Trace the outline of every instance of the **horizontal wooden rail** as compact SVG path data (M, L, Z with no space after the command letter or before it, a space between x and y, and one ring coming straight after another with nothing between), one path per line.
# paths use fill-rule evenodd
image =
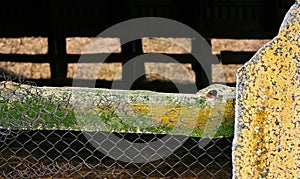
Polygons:
M56 80L54 79L27 79L25 80L29 82L33 82L38 86L54 86L58 87L69 86L81 87L102 88L106 88L111 89L112 87L112 83L114 83L114 88L117 89L128 89L128 84L125 83L120 80L111 81L103 80L94 80L76 79L76 86L75 83L73 85L73 79ZM160 92L177 93L179 88L181 89L180 93L189 93L193 94L197 92L198 91L192 90L195 89L195 84L189 83L178 83L174 84L173 82L167 81L155 80L153 81L136 81L130 88L130 89L139 90L148 90ZM207 84L200 84L199 86L201 89L207 87ZM18 79L14 80L12 81L18 82ZM231 86L233 85L229 85L227 86Z
M254 0L250 1L246 0L193 0L189 1L167 0L155 0L151 1L141 0L126 0L118 2L103 0L28 0L24 1L18 0L1 2L0 11L0 20L1 24L0 33L0 37L21 37L28 36L48 38L48 54L31 55L21 54L0 54L0 61L43 63L50 63L51 73L51 78L57 82L66 79L67 73L67 64L80 62L93 63L105 60L106 63L124 63L140 54L141 45L134 45L126 50L122 49L123 53L109 54L89 54L83 56L79 54L67 54L66 49L66 38L71 37L95 37L104 30L116 24L133 18L146 17L161 17L171 19L188 25L206 39L217 38L246 39L268 39L274 37L281 22L286 12L295 0ZM197 86L201 86L202 81L207 81L206 77L212 74L205 74L197 60L189 54L162 54L174 59L180 63L190 63L195 73ZM241 53L223 52L219 57L223 64L241 64L247 61L253 55L250 53ZM144 62L164 63L171 62L161 58L157 59L146 59ZM123 79L128 78L135 78L133 75L126 72L127 76L122 75ZM84 61L78 60L84 56ZM140 64L138 68L143 68Z
M40 54L36 55L26 54L0 54L0 61L20 62L40 63L46 63L55 62L58 60L47 54Z
M84 55L77 54L55 55L42 54L40 55L17 54L0 54L0 61L20 62L41 63L45 63L58 62L64 60L68 63L95 63L99 62L112 63L123 63L127 61L123 59L132 59L137 56L142 54L128 53L115 53L111 54L105 53L98 53L96 54L82 54ZM153 58L147 58L142 62L171 63L177 62L180 63L191 63L189 64L200 63L190 54L159 54L166 57L165 59L160 57L159 59ZM170 61L168 57L169 57L175 60L174 61ZM147 53L145 53L141 55L145 55Z
M220 55L221 63L224 64L243 64L250 60L255 54L257 52L240 52L226 51L222 51Z
M128 53L115 53L111 54L105 53L97 53L95 54L76 54L56 55L40 54L36 55L22 54L0 54L0 61L20 62L41 63L46 63L57 62L65 59L68 63L92 63L103 62L105 59L105 63L121 63L125 62L124 59L132 59L137 56L142 54ZM242 64L248 61L256 52L242 52L222 51L221 54L216 56L220 59L222 64ZM174 62L185 63L199 63L191 54L160 54L171 58L175 60ZM156 59L154 58L146 58L143 62L169 63L173 63L167 58L163 59L163 58ZM141 55L148 54L145 53Z

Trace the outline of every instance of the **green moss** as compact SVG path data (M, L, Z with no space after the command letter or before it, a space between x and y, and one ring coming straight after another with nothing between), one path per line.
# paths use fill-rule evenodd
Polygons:
M47 130L52 129L64 129L71 128L76 126L76 122L72 108L68 103L54 100L53 97L46 98L40 97L38 95L34 97L27 97L21 100L1 100L0 105L0 119L2 128L7 128L18 129L22 128L27 129L43 129Z
M45 130L64 130L68 129L73 130L81 130L96 131L96 130L120 132L134 132L167 134L186 135L197 137L217 137L224 136L228 137L233 136L233 122L234 116L232 103L234 101L229 101L225 104L217 104L211 108L203 105L181 104L174 103L158 104L135 103L130 105L128 110L120 111L113 103L103 104L99 104L95 107L87 108L83 107L77 108L68 102L68 94L62 99L55 96L42 97L38 95L32 95L21 100L0 100L0 120L2 128L7 128L18 129L21 127L28 130L36 130L40 129ZM209 130L211 134L204 134L204 125L210 120L214 121L218 124L212 127L216 130ZM225 107L224 115L218 113Z

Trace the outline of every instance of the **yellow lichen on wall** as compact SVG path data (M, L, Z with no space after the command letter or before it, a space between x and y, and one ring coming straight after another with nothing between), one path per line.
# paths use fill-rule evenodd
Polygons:
M219 125L223 122L231 123L234 119L234 100L229 99L223 103L218 103L212 106L206 105L201 106L197 106L182 104L133 104L134 108L139 115L143 116L143 115L151 117L155 121L164 125L173 127L176 126L185 127L191 129L199 129L203 130L208 127L216 128L216 126L211 126L205 125L211 121L216 121ZM212 130L211 128L206 130ZM219 113L222 112L222 115Z
M261 49L248 63L239 70L237 76L238 93L236 117L236 131L233 148L234 178L300 178L300 168L299 164L300 156L299 148L300 144L299 140L300 106L300 27L300 13L299 4L293 6L283 24L279 34L268 44Z

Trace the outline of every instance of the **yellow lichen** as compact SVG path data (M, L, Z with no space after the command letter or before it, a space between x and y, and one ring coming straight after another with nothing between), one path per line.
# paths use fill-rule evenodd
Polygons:
M235 100L227 100L226 103L218 103L212 106L197 106L182 104L158 104L133 104L135 111L141 116L145 115L160 123L164 125L173 127L176 126L185 127L191 129L199 129L204 130L205 127L207 127L208 120L215 121L219 121L219 123L225 122L232 123L234 119L234 106ZM211 126L215 128L217 126Z
M239 130L239 137L234 145L240 147L234 151L235 178L299 178L300 171L299 160L300 156L299 147L299 126L295 125L299 122L300 111L295 109L300 105L300 98L295 97L300 95L299 80L300 49L299 34L300 25L298 21L291 21L286 27L281 30L280 34L254 57L247 65L238 72L238 80L243 80L246 85L243 92L243 97L239 99L240 104L242 107L238 119L239 121L238 126L246 126ZM291 13L299 14L300 10L296 9ZM249 75L247 80L244 76L245 73Z

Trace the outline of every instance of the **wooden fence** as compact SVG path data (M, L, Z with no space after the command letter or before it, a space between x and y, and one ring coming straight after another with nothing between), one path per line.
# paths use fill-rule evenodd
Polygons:
M107 28L113 25L123 21L138 17L149 17L149 16L170 18L183 23L194 29L209 41L213 38L248 39L269 39L276 35L285 13L293 2L292 0L190 0L186 1L178 0L154 0L150 1L140 0L126 0L120 1L98 0L28 0L24 1L18 0L1 2L0 9L0 37L11 37L15 38L27 36L40 37L48 37L48 53L36 55L20 54L0 54L0 61L43 63L50 63L51 73L51 79L47 79L35 80L38 85L42 85L63 86L72 84L72 79L67 79L67 63L77 63L81 54L68 54L66 51L66 38L71 37L94 37ZM141 40L137 40L121 46L122 52L111 55L106 61L108 63L113 62L126 63L127 60L138 55L143 54ZM198 89L202 88L208 85L207 77L201 70L201 65L188 54L167 54L181 63L191 63L196 75L196 82ZM218 55L224 64L240 64L246 62L255 52L222 52ZM103 87L110 87L111 81L98 81L96 86ZM134 74L128 75L123 75L123 79L128 78L135 78ZM139 88L151 88L148 85ZM144 68L142 65L138 68Z

